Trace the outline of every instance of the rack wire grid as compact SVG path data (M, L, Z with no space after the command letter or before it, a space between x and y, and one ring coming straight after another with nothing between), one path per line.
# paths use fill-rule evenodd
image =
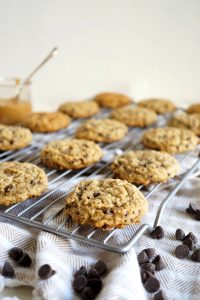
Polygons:
M105 154L101 162L77 171L72 170L60 171L49 169L42 165L40 158L40 149L47 143L53 140L57 140L68 137L72 137L76 129L84 119L74 121L69 127L55 133L47 134L35 134L32 145L17 151L8 151L0 153L0 162L10 161L31 162L43 168L47 175L49 183L47 191L42 196L19 203L7 208L3 206L0 207L0 216L19 223L28 225L57 235L104 249L119 253L125 253L132 247L141 236L147 232L151 232L156 225L160 224L163 214L167 205L186 181L197 169L200 163L199 155L194 155L194 150L181 155L175 155L181 165L191 155L195 157L194 164L183 174L174 178L168 188L168 194L161 199L160 205L151 224L146 223L129 225L128 227L131 234L126 234L126 228L122 229L113 228L111 231L105 231L87 226L81 226L73 223L70 217L66 217L64 213L65 198L79 180L98 177L105 178L112 175L110 168L109 168L114 154L133 149L141 149L140 139L145 130L151 127L160 127L165 125L170 116L169 114L164 116L160 116L157 123L145 129L137 128L130 128L127 136L122 140L108 144L100 144L101 147ZM138 187L149 201L150 206L152 196L154 196L162 184L157 184L147 188L142 185ZM100 114L95 117L99 118L105 117L109 112L104 109ZM123 236L123 241L117 238L121 233Z

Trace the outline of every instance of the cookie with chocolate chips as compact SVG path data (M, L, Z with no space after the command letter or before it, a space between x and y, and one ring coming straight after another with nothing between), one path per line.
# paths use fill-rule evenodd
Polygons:
M152 110L158 114L163 114L171 112L175 110L176 108L175 104L170 100L168 99L154 98L150 98L152 99L141 100L138 104L138 105Z
M59 111L64 113L68 115L73 118L77 119L80 118L84 118L92 116L98 113L100 109L99 108L98 104L94 101L90 101L86 100L88 101L73 101L63 103L59 108Z

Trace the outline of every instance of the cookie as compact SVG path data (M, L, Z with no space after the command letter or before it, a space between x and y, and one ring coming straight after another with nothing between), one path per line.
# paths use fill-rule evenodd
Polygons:
M197 103L193 104L187 108L189 109L186 110L188 114L189 112L190 114L193 113L200 113L200 103Z
M43 170L35 165L30 163L10 162L2 162L0 165L0 205L4 205L6 206L10 205L38 196L40 196L44 190L46 190L48 184L46 175Z
M138 104L140 106L145 107L154 111L158 114L163 114L171 112L175 110L176 108L175 104L170 100L166 99L161 99L151 98L153 99L148 99L140 101Z
M116 108L124 106L133 102L133 100L127 96L123 94L118 93L114 93L104 92L106 93L101 93L95 96L94 99L100 106L108 108Z
M169 121L168 126L173 127L189 129L195 133L196 135L200 135L200 113L196 113L190 114L182 113L176 115Z
M169 154L165 152L161 152L152 150L145 150L141 151L130 151L122 155L116 157L111 166L114 176L121 179L126 180L131 183L147 185L156 183L165 182L174 177L178 173L179 169L179 165L176 159Z
M119 121L127 125L127 126L140 127L145 127L154 123L157 121L157 114L153 111L146 108L138 107L126 106L126 107L115 110L111 113L110 117Z
M127 126L118 121L105 118L106 119L91 119L87 121L80 125L81 126L77 129L76 136L77 138L90 140L98 142L101 142L110 143L121 139L127 134L128 130Z
M108 230L114 227L121 228L127 225L140 222L141 217L148 211L148 202L141 192L133 185L124 180L116 179L103 179L101 180L89 180L83 181L76 186L74 191L67 196L65 209L66 215L71 216L72 220L81 225L88 224L94 227Z
M82 118L84 118L92 116L98 113L99 111L99 105L94 101L75 101L73 102L68 102L64 103L59 107L59 111L60 111L70 116L75 119Z
M32 134L29 129L18 126L13 126L1 125L0 123L0 151L13 150L15 150L23 148L31 144L32 140Z
M32 113L23 123L24 126L28 128L32 131L35 132L48 133L57 131L64 128L68 126L71 120L68 116L60 112L39 112L35 113Z
M91 141L84 140L78 139L65 139L63 140L53 141L46 145L41 152L41 159L44 164L50 168L53 168L61 170L68 169L79 169L93 164L101 159L102 153L101 149L98 145Z
M145 147L152 149L158 150L165 151L169 153L180 153L188 151L194 149L198 143L199 140L197 136L191 131L186 129L169 127L164 127L166 128L156 128L150 129L144 133L143 137L142 138L142 143L143 143Z

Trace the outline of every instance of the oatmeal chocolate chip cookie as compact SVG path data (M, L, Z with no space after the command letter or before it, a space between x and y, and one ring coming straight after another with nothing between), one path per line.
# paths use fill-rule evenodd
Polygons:
M158 150L165 151L169 153L180 153L185 152L191 150L195 148L199 141L198 137L190 130L186 129L169 127L164 127L166 128L156 128L150 129L144 133L143 137L142 138L142 143L143 143L145 147L152 149Z
M126 107L115 110L111 113L110 117L119 121L127 125L127 126L140 127L145 127L154 123L157 121L157 114L153 111L146 108L126 106Z
M200 113L196 113L190 114L183 113L175 115L170 121L169 120L168 126L173 127L189 129L195 133L195 134L199 136L200 134Z
M156 183L165 182L171 178L172 178L178 173L179 169L179 165L175 158L165 152L161 152L152 150L144 150L142 151L130 151L122 155L116 157L111 166L113 172L115 177L126 180L131 183L147 185Z
M175 104L170 100L166 99L161 99L151 98L153 99L148 99L140 101L138 104L140 106L145 107L154 111L158 114L163 114L174 111L176 108Z
M63 139L65 140L53 141L46 145L41 152L41 158L42 162L50 168L55 168L60 170L67 169L79 169L90 165L100 160L102 156L102 152L100 147L92 141L83 140L79 139Z
M94 227L101 228L105 230L108 230L114 227L121 228L127 225L140 222L141 217L147 212L148 206L148 202L141 192L133 185L124 180L116 179L104 179L100 180L89 180L83 181L76 186L74 191L67 196L66 201L66 214L72 217L72 220L81 225L88 224Z
M8 206L28 199L36 196L40 196L47 187L48 183L46 175L43 170L35 165L30 163L10 162L2 162L0 165L0 204Z
M59 111L60 111L76 119L80 118L84 118L92 116L98 113L99 112L99 108L98 104L94 101L90 101L86 100L88 101L80 101L68 102L64 103L59 107Z
M186 109L187 113L193 114L194 113L200 113L200 103L195 103L188 107L187 111Z
M64 128L68 126L71 120L68 116L60 112L35 112L37 113L32 113L23 123L24 126L29 128L31 131L45 133L54 132Z
M91 119L83 123L78 129L76 133L76 137L82 139L93 140L91 141L110 143L121 139L127 134L128 130L127 126L122 123L115 120L113 120L105 118L106 119Z
M13 126L1 125L0 123L0 151L13 150L15 150L23 148L31 144L32 140L32 134L29 129L18 126Z
M111 93L107 92L105 93L101 93L95 96L94 99L100 106L110 108L116 108L124 106L133 102L133 100L127 96L123 94L115 93Z

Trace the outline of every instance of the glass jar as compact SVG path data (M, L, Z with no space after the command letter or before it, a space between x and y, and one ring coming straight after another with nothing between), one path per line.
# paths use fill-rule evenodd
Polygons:
M18 98L16 98L16 95L20 85L22 81L18 78L8 78L0 77L0 123L2 124L6 124L11 125L22 122L32 111L31 98L31 83L27 83L24 87Z

